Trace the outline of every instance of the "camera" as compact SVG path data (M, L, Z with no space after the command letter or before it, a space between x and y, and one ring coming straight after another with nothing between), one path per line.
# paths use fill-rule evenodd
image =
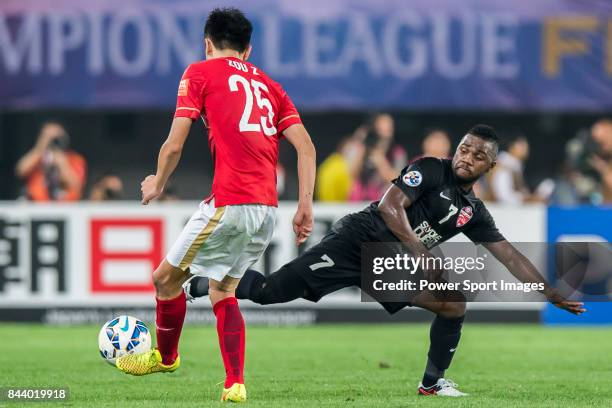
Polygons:
M49 148L52 149L60 150L64 151L68 149L69 143L69 139L67 134L66 133L62 133L58 135L49 143Z

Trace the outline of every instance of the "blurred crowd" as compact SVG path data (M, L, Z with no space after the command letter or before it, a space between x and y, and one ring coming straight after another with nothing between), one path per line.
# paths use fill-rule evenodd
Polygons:
M124 184L120 176L110 171L104 172L93 179L92 183L88 185L87 162L83 155L71 149L70 137L63 124L57 121L46 121L41 127L35 144L18 161L15 168L15 173L22 183L22 191L20 198L38 202L65 202L85 200L94 201L112 201L124 199ZM174 185L168 185L159 200L164 201L174 201L178 199Z
M612 119L600 119L589 128L581 131L567 143L561 172L555 175L556 169L551 169L551 176L532 188L525 176L525 167L530 151L529 138L518 132L502 135L501 148L496 167L475 185L476 195L487 201L513 205L536 202L558 205L568 205L612 203ZM325 202L367 201L378 200L404 166L422 157L451 158L453 153L451 138L445 130L438 128L426 129L421 136L420 151L409 152L397 142L394 117L388 113L377 113L370 116L349 135L342 138L333 153L324 159L318 168L316 190L316 199ZM58 121L48 121L42 125L35 144L17 161L15 173L22 183L22 198L34 201L108 201L124 199L124 184L120 176L111 172L100 173L88 183L87 160L71 148L70 137L64 126ZM283 191L286 182L285 169L280 164L277 169L279 193ZM161 199L167 201L179 199L174 186L168 185Z
M525 163L529 157L530 149L528 137L520 133L502 134L501 147L496 167L475 185L475 194L486 201L512 205L537 202L557 205L602 204L612 204L612 119L600 119L590 129L582 131L566 145L562 172L555 176L556 169L551 169L551 178L547 178L531 189L525 177ZM351 134L340 141L335 152L324 160L318 169L316 196L319 201L334 202L378 200L391 182L404 166L422 157L451 158L453 153L450 136L442 129L434 128L426 130L422 137L421 150L412 155L395 142L395 129L393 117L387 113L378 113L371 117Z

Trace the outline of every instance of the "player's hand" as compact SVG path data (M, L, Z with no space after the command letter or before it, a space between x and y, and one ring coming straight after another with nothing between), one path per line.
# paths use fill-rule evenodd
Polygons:
M425 279L430 282L438 282L446 271L441 267L441 262L436 261L437 256L433 254L419 241L412 242L405 242L404 244L414 257L422 257L423 262L420 267L421 270Z
M312 206L298 206L298 209L293 219L293 229L296 236L296 243L298 246L306 241L310 235L312 231L313 225L313 213Z
M141 185L142 199L141 204L146 205L152 200L158 197L163 191L163 187L159 187L156 175L149 175L142 181Z
M435 260L439 257L437 257L428 252L424 256L423 260L425 264L431 266L428 268L423 268L424 275L426 279L430 282L439 282L446 272L446 270L440 266L440 260Z
M558 308L565 310L572 314L579 315L585 312L584 303L576 301L571 301L566 299L562 296L555 290L551 288L546 294L548 301Z
M560 302L555 302L552 304L559 308L567 311L573 314L578 315L582 314L582 313L586 312L586 310L583 306L585 305L581 302L565 300L564 300Z

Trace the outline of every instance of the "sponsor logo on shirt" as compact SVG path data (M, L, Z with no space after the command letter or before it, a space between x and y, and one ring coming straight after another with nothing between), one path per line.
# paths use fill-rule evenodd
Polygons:
M178 96L187 96L189 83L189 79L184 79L180 81L178 89Z
M408 171L402 178L403 182L410 187L415 187L421 184L422 180L422 176L420 172L418 171Z
M456 225L457 227L461 227L465 225L472 217L473 216L473 212L472 207L468 206L462 208L459 215L457 219Z
M432 248L442 237L431 227L427 221L423 221L422 223L417 226L414 230L415 233L423 244L428 248Z

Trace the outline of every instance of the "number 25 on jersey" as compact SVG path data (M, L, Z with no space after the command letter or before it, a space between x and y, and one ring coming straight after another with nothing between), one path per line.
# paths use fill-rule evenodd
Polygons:
M245 92L245 106L239 124L239 128L240 132L260 132L263 128L263 133L267 136L272 136L276 134L277 130L273 123L274 113L270 100L263 95L261 92L270 93L266 85L253 79L249 82L246 78L238 74L232 74L228 80L230 91L235 92L239 90L238 84L241 84ZM255 99L260 111L267 110L267 115L260 116L259 123L249 123L253 107L253 94L255 95Z

